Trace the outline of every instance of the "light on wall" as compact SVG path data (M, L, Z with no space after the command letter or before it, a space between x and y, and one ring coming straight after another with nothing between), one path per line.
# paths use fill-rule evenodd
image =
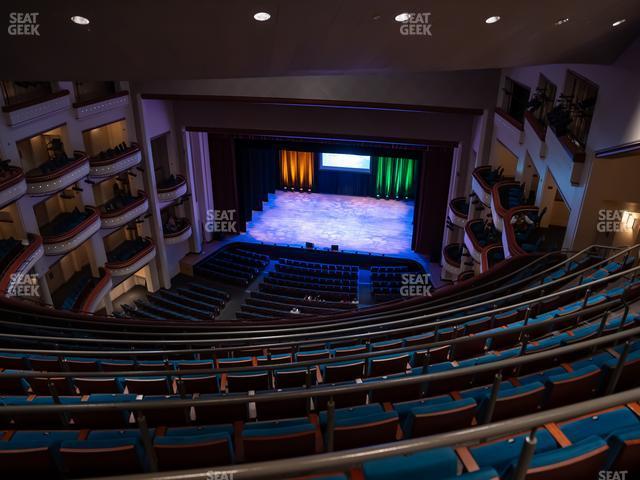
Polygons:
M569 22L569 18L565 17L566 18L561 18L554 22L554 25L559 26L564 24L568 22Z
M263 22L268 20L272 17L271 16L268 12L256 12L253 17L256 21Z
M626 19L620 19L612 23L612 26L615 27L616 27L626 22Z
M395 21L400 22L405 22L409 20L411 16L410 13L404 12L395 16Z
M485 19L485 23L489 24L493 24L498 22L501 18L500 16L494 15L496 16L491 16Z
M78 15L70 17L71 21L79 25L88 25L90 22L88 18L81 16L76 16Z

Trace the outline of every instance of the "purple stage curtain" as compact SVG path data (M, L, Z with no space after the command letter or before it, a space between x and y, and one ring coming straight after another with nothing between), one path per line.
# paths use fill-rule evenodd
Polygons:
M423 154L423 158L419 163L417 180L418 184L415 204L412 246L413 251L427 255L431 262L439 262L441 258L442 245L447 209L449 189L453 159L453 147L429 147Z
M237 189L235 151L234 139L230 136L219 136L210 134L208 137L209 144L211 175L214 209L218 211L225 210L234 212L234 216L238 221L237 226L239 231L246 231L246 223L241 222L239 217L240 211L240 207Z

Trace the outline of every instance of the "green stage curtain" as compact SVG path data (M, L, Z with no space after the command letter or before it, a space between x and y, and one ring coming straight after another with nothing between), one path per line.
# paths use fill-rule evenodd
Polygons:
M389 157L377 157L376 190L376 196L382 198L398 198L402 199L414 197L414 181L416 161L414 159Z

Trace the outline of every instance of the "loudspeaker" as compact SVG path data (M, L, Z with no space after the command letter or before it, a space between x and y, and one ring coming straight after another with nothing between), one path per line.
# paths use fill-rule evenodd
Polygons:
M332 245L331 246L331 251L335 252L339 251L339 245L335 244L334 244Z
M314 243L310 242L306 242L305 244L305 248L309 249L313 249L314 247Z

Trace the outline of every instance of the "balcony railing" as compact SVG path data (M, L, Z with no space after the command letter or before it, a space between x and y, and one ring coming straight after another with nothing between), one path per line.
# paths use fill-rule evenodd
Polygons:
M6 268L3 269L0 281L0 293L12 295L15 286L21 282L21 278L29 272L35 264L44 255L43 238L37 235L29 234L28 237L29 244L10 260Z
M116 108L128 106L129 100L129 91L120 91L111 94L85 100L77 101L72 105L75 110L76 118L81 119L91 115L101 113Z
M537 249L529 247L535 245L530 243L524 244L520 238L520 234L516 233L517 225L512 223L512 218L517 215L527 215L534 223L539 214L538 208L533 206L528 205L514 208L509 210L504 219L504 227L502 233L502 244L505 257L511 257L519 255L524 255L534 253Z
M182 175L177 175L170 180L166 180L162 182L159 182L157 187L158 197L160 201L165 202L176 200L187 193L186 178Z
M138 240L127 240L119 245L107 254L109 259L105 266L110 270L113 276L123 276L132 274L150 262L155 256L156 251L153 242L149 239L140 239Z
M108 158L92 157L90 159L90 176L95 177L102 178L114 176L124 171L137 165L141 162L142 158L140 147L136 145L132 145L131 147L117 155L114 155Z
M27 185L25 180L25 176L22 169L16 166L9 165L0 171L0 208L2 208L10 203L14 202L27 192Z
M29 194L34 196L51 194L63 189L77 182L89 174L89 158L84 152L76 151L74 157L65 162L50 160L36 168L31 170L26 174L27 190Z
M484 250L493 245L498 244L500 238L492 238L489 231L488 233L485 229L485 221L481 219L477 219L467 223L465 226L465 230L464 243L472 258L478 263L480 263L482 259L482 254Z
M91 207L86 207L84 213L87 215L79 223L73 222L73 226L67 230L59 233L48 233L49 230L54 228L53 222L42 228L44 246L46 255L59 255L67 253L76 248L100 229L100 217L98 211ZM54 221L63 221L64 217L58 220L58 216Z
M70 107L69 90L61 90L56 92L30 100L11 105L3 106L2 110L5 116L8 126L13 126L34 120L38 118L57 111L66 109Z
M466 197L458 197L453 199L449 202L448 217L451 222L455 225L459 227L463 228L468 218L469 204Z
M482 257L480 267L480 272L483 273L494 267L498 263L504 260L505 257L504 252L502 245L495 245L485 249L482 253Z
M444 279L453 281L457 280L463 269L462 267L463 257L462 257L464 245L459 243L453 243L445 246L443 250L442 277Z
M510 191L523 191L520 183L516 181L504 180L495 184L492 189L491 204L492 218L495 228L499 231L503 231L504 218L508 211L513 207L509 204L509 200L508 196ZM520 204L513 206L522 206Z
M88 288L83 291L82 294L75 304L74 310L76 310L88 313L94 313L100 302L110 291L112 287L112 276L110 271L105 269L100 269L101 276Z
M120 227L128 223L139 216L144 214L148 209L149 205L147 196L145 192L139 189L137 197L131 197L130 201L119 208L107 210L107 206L110 202L101 206L100 207L101 227L107 229Z
M192 228L190 223L187 218L181 218L176 220L176 227L175 231L168 231L167 226L163 226L163 233L165 240L165 244L169 245L173 245L184 241L191 237L192 233Z

